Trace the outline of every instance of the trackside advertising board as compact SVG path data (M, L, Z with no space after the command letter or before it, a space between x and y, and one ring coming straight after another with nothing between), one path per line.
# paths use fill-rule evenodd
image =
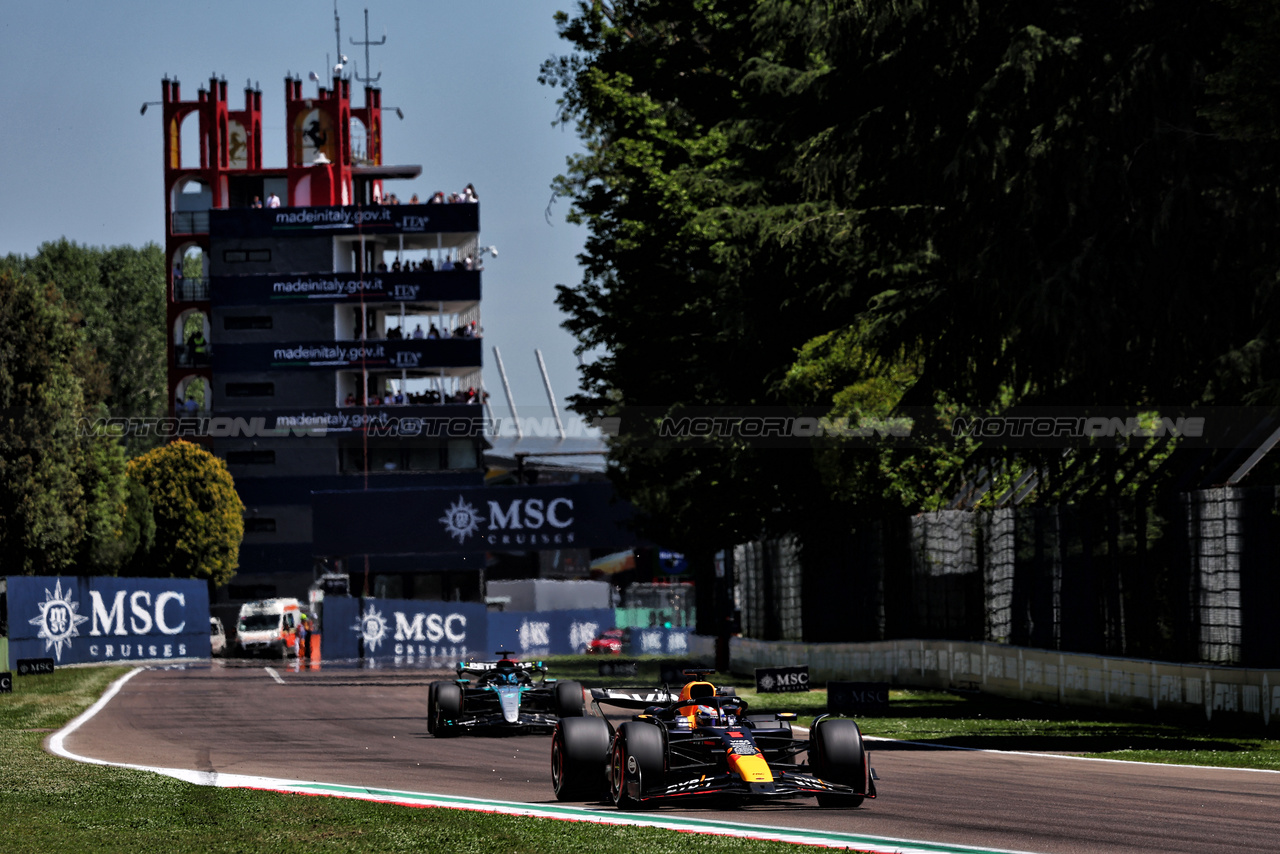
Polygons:
M580 483L496 487L375 489L312 492L314 547L317 553L334 555L371 553L387 554L454 553L608 547L637 544L638 537L628 524L635 511L629 504L616 500L611 483ZM358 508L362 524L350 525L352 508Z
M410 663L462 659L469 655L486 656L487 609L480 603L364 598L328 597L323 603L322 634L325 659L347 659L384 660L390 663Z
M52 658L56 665L179 658L209 658L210 652L208 588L204 581L189 579L146 579L103 577L7 577L9 655L13 660Z
M521 658L538 658L553 655L585 653L588 643L603 630L613 627L613 609L574 609L538 612L495 612L489 614L489 641L492 649L485 652L486 657L501 648L513 651Z
M499 648L512 651L523 659L584 652L588 643L603 629L613 627L613 609L580 609L539 612L491 612L481 603L336 597L327 597L323 602L322 633L325 659L361 659L392 664L445 663L468 659L491 660Z

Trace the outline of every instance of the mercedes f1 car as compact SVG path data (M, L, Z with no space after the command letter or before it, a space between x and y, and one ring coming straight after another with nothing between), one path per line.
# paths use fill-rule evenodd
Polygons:
M874 777L859 728L853 720L819 716L805 740L792 735L794 713L748 714L746 701L704 680L712 671L684 671L692 680L677 694L667 690L647 695L612 690L592 689L592 715L560 719L552 736L552 785L558 800L589 800L606 797L622 809L647 808L663 803L717 798L748 802L815 796L820 807L856 807L876 795ZM605 717L604 706L637 712L616 727Z
M471 732L505 734L552 733L559 719L584 716L585 704L582 686L578 682L547 679L547 667L541 662L517 661L509 650L498 650L499 661L493 662L460 662L456 665L457 681L435 681L429 685L427 704L427 731L439 738Z

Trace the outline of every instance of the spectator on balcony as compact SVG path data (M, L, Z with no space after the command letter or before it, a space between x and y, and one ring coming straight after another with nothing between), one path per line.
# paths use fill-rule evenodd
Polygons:
M450 256L446 255L440 266L440 271L450 271L454 270L454 263Z
M377 272L387 272L388 270L387 264L384 262L379 262L376 268Z
M277 194L273 192L269 194L266 204L267 208L279 208L281 205L281 201Z
M396 391L393 400L396 405L402 405L405 403L405 399L404 394L400 391Z
M474 185L468 182L461 195L461 201L468 203L478 203L478 197L475 191Z
M441 338L440 333L436 325L432 324L430 328L426 337L431 340L435 340Z
M356 398L353 392L348 394L344 402L344 406L348 407L352 407L356 405Z
M199 407L197 401L189 393L184 402L182 412L182 416L188 418L193 418L198 417Z
M402 272L402 266L401 261L398 259L393 262L391 268L391 272Z
M423 272L433 272L435 268L434 263L430 258L422 260L419 270Z
M414 330L412 334L413 339L424 339L424 332L420 324L416 324Z
M409 204L418 205L420 201L417 193L414 193L411 198Z
M208 350L208 345L201 329L197 329L187 340L187 345L189 357L195 365L202 365L207 362Z
M428 203L433 204L445 203L445 197L443 191L436 191L430 198Z
M403 333L399 327L392 327L387 332L386 336L388 340L403 340Z
M258 209L263 208L263 204L259 195L255 195L251 204L251 208Z

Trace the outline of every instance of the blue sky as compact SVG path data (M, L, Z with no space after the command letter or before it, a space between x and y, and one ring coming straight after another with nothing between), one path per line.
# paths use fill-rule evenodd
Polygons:
M216 3L175 0L43 0L39 3L6 3L0 21L0 78L7 82L0 99L7 120L0 137L0 253L34 254L43 242L65 238L89 246L163 244L162 119L157 107L139 115L144 101L160 101L163 76L180 79L183 100L191 100L212 75L227 79L230 108L243 108L243 90L249 80L263 92L264 166L285 165L284 77L291 72L310 90L309 71L327 79L337 51L333 0L220 0ZM489 0L447 3L430 0L338 0L342 44L351 70L363 77L381 74L385 120L384 163L422 165L420 179L388 185L401 199L475 184L481 200L482 240L499 248L499 257L487 261L484 282L485 380L496 415L508 414L492 348L499 346L521 418L550 414L534 351L541 348L563 417L565 397L577 390L577 358L554 301L556 283L577 283L584 230L565 222L566 200L552 201L550 183L580 145L572 129L552 125L558 91L537 83L540 62L568 48L557 36L552 14L571 7L568 0ZM369 48L369 69L362 45L367 7L370 40L387 43ZM352 103L363 104L361 84L356 83Z

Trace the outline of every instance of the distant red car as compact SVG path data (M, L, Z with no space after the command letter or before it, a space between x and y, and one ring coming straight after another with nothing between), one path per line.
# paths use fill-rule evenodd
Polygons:
M622 654L624 648L629 642L629 630L614 628L605 631L589 642L587 649L587 654L595 654L618 655Z

